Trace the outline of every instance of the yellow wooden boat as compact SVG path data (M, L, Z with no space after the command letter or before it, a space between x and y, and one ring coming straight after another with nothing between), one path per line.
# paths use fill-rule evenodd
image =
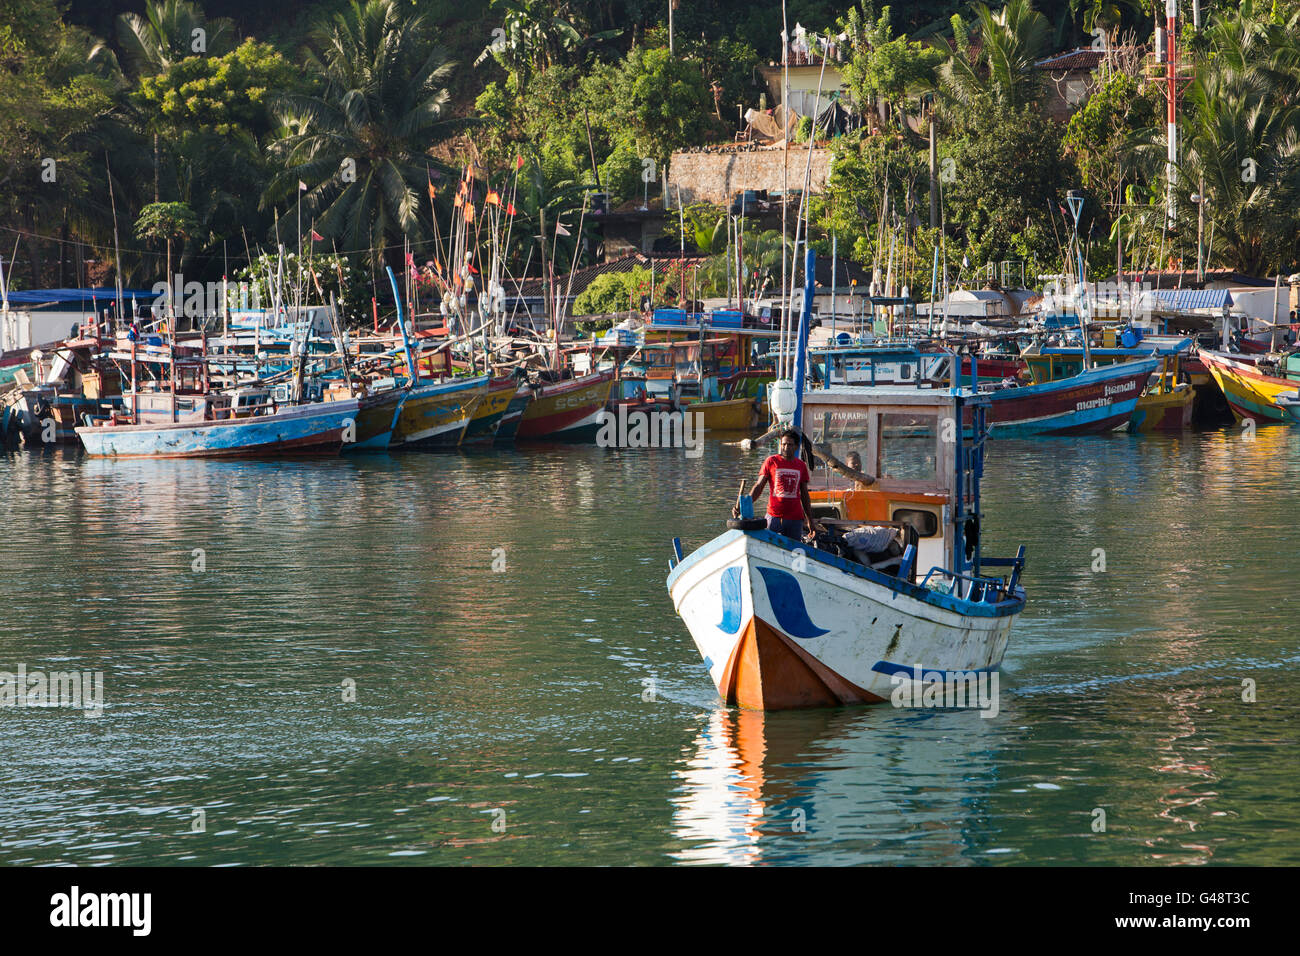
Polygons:
M684 413L699 416L696 420L696 429L736 431L752 430L759 424L759 413L754 401L748 397L715 401L699 401L683 405Z
M1287 374L1297 374L1297 378L1280 378L1267 374L1250 362L1242 360L1242 356L1202 349L1198 354L1222 390L1233 413L1240 420L1248 419L1262 423L1276 423L1291 424L1294 420L1285 406L1278 401L1281 396L1296 392L1300 382L1300 373L1288 367Z
M457 447L479 403L488 394L489 380L488 375L475 378L453 379L439 382L419 383L407 392L396 416L389 444L389 448L416 448Z
M1139 399L1129 423L1129 432L1179 431L1191 427L1195 394L1193 385L1187 382L1177 382L1177 373L1168 369L1168 359L1165 371L1156 374Z

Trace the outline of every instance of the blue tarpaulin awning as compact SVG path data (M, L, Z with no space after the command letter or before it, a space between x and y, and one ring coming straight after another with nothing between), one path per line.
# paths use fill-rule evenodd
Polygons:
M67 310L89 310L97 302L102 309L114 300L117 294L116 289L111 287L99 287L86 289L73 289L69 288L20 291L10 290L7 295L11 308L20 307L35 308L59 306ZM123 289L123 300L130 300L133 296L137 299L152 299L157 296L152 290Z

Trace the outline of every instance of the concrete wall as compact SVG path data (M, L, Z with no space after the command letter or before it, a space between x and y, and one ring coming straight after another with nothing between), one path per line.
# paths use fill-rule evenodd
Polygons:
M673 154L667 177L667 196L675 206L679 187L683 203L706 202L722 205L729 203L735 192L746 189L781 191L783 183L784 149L763 150L728 153L681 152ZM802 189L808 156L807 149L792 146L789 152L789 187L792 191ZM814 149L812 153L811 192L820 193L827 178L831 153L826 149Z

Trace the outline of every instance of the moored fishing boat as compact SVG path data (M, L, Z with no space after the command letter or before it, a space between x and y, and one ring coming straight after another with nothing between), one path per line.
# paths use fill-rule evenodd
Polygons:
M114 414L108 421L75 429L88 454L93 457L148 458L197 458L278 456L290 454L316 455L338 453L355 429L360 403L356 398L292 406L269 413L242 418L232 417L230 396L215 394L204 396L173 396L175 404L186 411L175 413L175 421L150 421L134 424L119 423L123 413ZM142 418L154 417L142 410L133 414Z
M533 389L526 384L517 387L506 409L498 426L495 436L495 443L507 443L515 440L524 412L533 400Z
M524 410L515 436L517 440L589 440L595 437L600 424L600 415L605 409L614 379L613 372L599 372L536 387L532 400Z
M988 415L989 434L994 437L1038 435L1050 436L1106 433L1127 426L1151 375L1159 365L1159 359L1149 358L1106 366L1094 367L1064 378L1033 384L992 390L988 393L991 403Z
M1276 402L1281 409L1295 422L1300 422L1300 391L1283 393L1277 397Z
M491 444L496 438L499 427L517 391L517 380L512 376L490 379L486 394L479 401L468 424L461 443L465 445L480 444Z
M454 447L458 446L478 404L488 392L489 376L480 376L473 378L454 378L446 381L422 382L407 389L396 415L389 444L389 448L410 450Z
M701 401L684 403L682 409L685 414L696 416L697 427L706 430L737 431L751 430L759 424L758 407L753 399L745 397L712 401Z
M1071 369L1050 356L1038 369L1039 380L1029 384L979 385L979 391L990 399L987 421L990 436L1065 435L1102 433L1126 426L1159 360L1148 357L1083 370ZM897 384L934 388L979 380L982 366L978 358L966 366L966 377L955 379L956 357L944 351L924 351L909 343L887 343L837 346L813 354L825 359L818 372L825 387ZM1027 353L1025 359L1033 372L1035 359ZM963 425L969 430L973 424L968 412Z
M1175 372L1161 371L1155 375L1138 401L1129 422L1129 430L1133 432L1176 432L1191 428L1195 401L1195 392L1191 383L1178 381Z
M1197 352L1222 390L1230 408L1239 420L1250 420L1264 424L1273 423L1290 424L1295 421L1290 407L1278 401L1283 396L1295 392L1300 384L1300 354L1287 354L1267 363L1247 359L1240 355L1202 349Z
M18 437L28 447L62 444L77 444L76 427L86 415L98 413L102 406L111 407L119 404L120 376L117 367L101 362L99 340L95 338L72 338L48 348L29 352L31 367L38 380L34 383L29 381L25 370L15 369L15 387L0 398L0 445L12 445Z
M355 440L346 442L342 450L347 453L384 452L389 446L398 408L405 395L405 390L400 388L389 388L359 398L359 405L355 428Z
M1124 330L1121 344L1090 348L1086 356L1081 346L1045 346L1032 348L1025 353L1025 360L1034 383L1066 379L1084 372L1087 360L1096 366L1120 365L1155 357L1160 365L1142 388L1127 425L1129 432L1179 431L1191 426L1195 396L1194 390L1183 367L1184 360L1190 356L1192 340L1186 337L1145 335L1141 330Z

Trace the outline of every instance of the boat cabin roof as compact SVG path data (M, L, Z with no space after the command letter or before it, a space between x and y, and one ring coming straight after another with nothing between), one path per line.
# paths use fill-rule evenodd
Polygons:
M1138 345L1131 348L1121 347L1092 347L1089 353L1095 357L1116 357L1145 358L1153 355L1162 356L1171 356L1191 349L1192 340L1189 336L1172 341L1152 341L1145 339ZM1045 356L1082 356L1081 346L1044 346L1039 349L1037 354ZM1021 357L1028 360L1034 358L1034 352L1023 353Z
M836 386L826 389L805 390L804 405L824 405L829 404L863 406L895 405L924 406L949 409L959 400L965 405L988 405L991 401L986 393L977 392L967 387L944 388L909 385Z

